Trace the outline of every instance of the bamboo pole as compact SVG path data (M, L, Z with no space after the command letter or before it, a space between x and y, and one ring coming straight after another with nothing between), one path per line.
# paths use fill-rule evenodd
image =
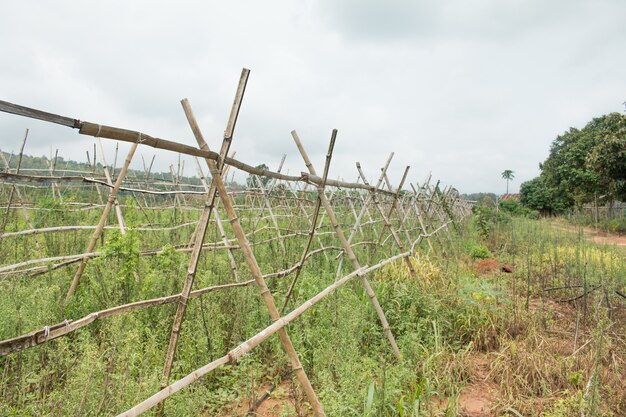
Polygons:
M271 325L231 350L224 356L200 368L183 378L163 389L134 407L118 415L117 417L134 417L142 414L154 406L160 403L175 393L191 384L210 372L220 367L232 362L236 362L244 355L276 333L280 333L288 324L342 285L361 272L361 270L357 270L344 278L334 283L287 315L274 321Z
M390 327L383 311L372 287L364 274L359 277L377 313L395 356L400 359L401 355ZM361 266L356 256L339 225L334 212L323 192L318 194L334 229L343 247L355 270L359 270ZM309 171L312 175L316 175L315 170L297 134L294 129L292 135Z
M434 249L424 221L419 208L419 201L418 199L420 194L418 192L415 187L411 184L415 197L415 201L413 205L420 227L425 235L427 235L427 241L430 251L434 253Z
M218 209L216 204L213 209L217 227L221 237L222 241L225 245L229 245L230 243L228 239L220 217ZM237 264L234 258L234 254L230 248L227 253L228 255L231 271L236 281L238 281L238 269ZM201 182L202 182L208 195L209 192L209 185L208 185L200 164L198 158L194 157L197 167Z
M155 148L168 150L192 156L196 156L217 161L220 155L216 152L204 150L191 146L165 139L151 136L146 133L83 121L38 110L0 100L0 111L63 125L76 129L80 129L78 133L87 136L107 138L131 143L135 142L139 135L142 139L142 144ZM317 185L321 184L321 178L314 175L305 174L300 176L293 176L277 173L269 170L259 169L233 158L225 157L224 163L249 173L289 181L296 181L305 180ZM328 179L327 186L361 189L372 191L372 188L361 184ZM382 194L393 196L392 192L380 190Z
M391 220L394 211L399 211L398 205L398 201L400 197L401 191L411 166L407 166L404 172L400 183L397 188L396 193L392 200L391 206L387 214L387 218ZM384 174L385 180L389 185L389 189L391 190L391 185L389 180L386 174ZM404 227L403 226L403 222L401 216L398 215L398 219L400 222L400 228ZM410 243L410 238L411 237L407 236L408 243Z
M107 185L113 186L113 183L111 175L107 166L105 155L101 140L97 136L96 141L100 151L100 157L103 171L105 175ZM115 212L118 222L120 232L123 236L126 233L124 220L119 203L116 197L113 204ZM118 148L116 145L115 160L117 160Z
M181 293L168 296L134 302L91 313L77 320L68 320L36 330L14 338L0 341L0 356L2 356L52 341L57 338L65 336L98 320L128 312L140 310L145 308L154 307L179 301ZM255 279L245 281L211 286L189 292L189 298L195 298L211 292L240 288L256 284ZM263 275L264 279L277 279L287 277L297 269L298 263L287 269ZM307 259L325 250L334 249L339 249L337 246L312 251L307 255Z
M14 184L11 190L15 192L18 201L22 210L22 213L26 222L31 229L34 227L29 214L25 206L25 201L18 187L17 188ZM20 153L16 170L16 175L19 175L25 144L30 130L26 129L25 135L20 149ZM35 235L34 240L35 250L39 257L44 256L38 239ZM0 230L0 235L3 235L8 217L8 215L4 216L2 228ZM9 168L9 164L1 150L0 155L8 170ZM7 205L7 215L11 204L11 196Z
M253 252L245 235L221 177L218 165L211 159L205 159L217 188L219 195L243 254L248 264L250 271L258 286L263 300L269 312L271 318L274 322L280 320L280 316L277 310L272 296L263 277ZM325 416L322 406L304 370L293 345L285 329L281 328L278 332L282 344L290 360L292 368L315 413L319 417ZM208 146L203 137L192 110L187 100L183 100L183 105L188 121L200 148L209 152ZM232 129L226 129L225 138L232 138ZM236 120L236 113L234 119Z
M388 218L385 214L376 195L376 193L372 193L372 200L374 204L378 210L380 215L383 220L384 224L383 229L381 232L381 237L384 232L385 228L388 228L396 244L401 251L404 251L404 246L401 240L395 231ZM411 276L416 277L416 273L413 266L409 255L404 260L410 272ZM361 169L360 163L357 162L357 169L362 178L363 182L367 184L367 180ZM405 170L405 174L403 178L403 183L406 176L408 170ZM387 176L383 174L384 179Z
M372 220L371 214L369 212L369 206L372 201L372 193L369 193L366 199L362 199L361 195L359 198L362 205L359 213L356 217L355 221L351 229L349 236L347 240L349 245L351 245L352 241L356 234L358 228L362 226L361 222L364 214L367 212L371 222ZM382 169L376 187L378 190L383 180L383 178L395 153L391 152ZM337 269L336 275L337 279L341 274L343 267L344 257L345 251L340 258ZM371 227L378 239L379 236L374 227ZM357 182L361 180L361 173L357 177Z
M212 173L212 178L205 205L194 234L195 238L192 254L187 269L187 273L173 322L161 380L161 388L167 387L176 351L180 331L186 311L188 298L192 288L199 263L199 259L211 215L214 210L217 190L215 183L215 174ZM229 149L237 118L249 75L249 70L243 69L240 80L226 130L230 134L223 139L219 161L226 157ZM162 402L157 410L156 416L163 415L164 407ZM181 103L186 113L189 106L187 100L183 100ZM220 164L216 169L218 177L224 164ZM228 200L228 196L224 193L224 197Z
M317 217L318 217L321 205L321 198L318 196L315 207L313 212L312 225L310 229L306 244L301 256L300 262L298 263L298 267L287 291L283 305L280 311L281 316L288 304L291 295L301 271L308 251L312 242L317 227ZM332 133L326 157L322 179L324 180L320 186L321 191L324 192L325 184L328 174L336 137L337 131L335 128Z
M172 395L193 383L212 371L231 362L237 362L239 358L246 354L266 340L275 333L279 332L291 322L356 276L362 276L394 261L407 254L403 253L387 259L371 267L364 266L338 280L285 316L279 319L249 339L234 348L225 355L202 367L197 369L183 378L163 389L134 407L118 415L117 417L134 417L140 415Z
M113 205L116 200L117 193L125 176L133 156L141 139L142 138L138 138L138 141L133 144L130 149L124 164L119 174L116 182L107 199L107 203L100 218L97 228L94 232L86 250L86 252L92 252L99 238L106 223L109 214ZM85 268L89 258L85 257L82 260L69 288L66 298L66 302L68 302L75 292Z
M9 198L4 217L0 226L0 234L4 233L8 219L12 203L13 197L17 190L14 184L10 193ZM19 157L16 170L16 174L19 174L23 153L23 152L28 135L29 130L26 129L24 137L20 149ZM2 158L6 166L6 170L10 172L9 164L2 153Z
M266 207L278 238L279 243L281 250L284 256L286 253L286 249L281 235L278 223L274 215L268 195L265 189L259 176L254 175L253 177L256 181L260 190L261 190L263 205L262 207ZM261 214L264 212L262 211L259 213Z

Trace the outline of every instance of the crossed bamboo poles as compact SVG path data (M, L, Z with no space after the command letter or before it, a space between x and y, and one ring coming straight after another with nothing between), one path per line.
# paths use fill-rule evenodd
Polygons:
M316 415L324 416L324 410L316 395L285 329L285 324L310 306L300 307L285 317L281 317L308 254L311 242L319 225L317 222L321 205L355 271L320 293L328 294L354 276L358 276L376 311L394 355L400 360L401 355L386 317L373 289L366 277L367 268L361 265L350 244L353 234L361 227L360 220L365 211L372 222L368 204L373 203L383 220L383 228L378 235L379 245L387 228L402 253L390 259L403 258L411 273L416 274L409 257L412 251L405 252L403 243L390 220L395 211L402 229L408 215L402 216L398 203L400 191L408 173L408 166L398 189L394 192L386 176L388 161L376 186L370 186L358 165L361 184L327 179L337 131L333 130L322 177L318 176L296 132L291 133L308 170L299 177L253 168L236 160L227 157L249 74L245 68L242 73L219 154L212 152L205 141L187 99L181 102L191 128L198 143L198 149L188 146L127 130L93 124L0 102L0 110L45 120L80 129L80 133L97 137L106 137L133 143L114 185L107 174L108 185L112 187L98 225L89 243L87 253L92 252L113 207L119 208L116 198L138 144L173 150L204 158L211 174L211 181L206 192L207 199L194 233L194 243L183 289L178 296L178 305L173 324L161 382L158 416L163 413L163 400L169 396L161 393L172 392L172 387L168 383L180 333L210 218L213 213L219 226L220 221L216 207L216 197L218 196L227 215L236 238L273 323L291 363L292 368ZM302 180L317 186L317 198L307 242L286 296L280 314L277 308L244 232L223 180L225 163L258 176L268 176L276 180L296 181ZM363 189L370 192L349 238L345 237L325 190L326 184L341 187ZM278 225L271 210L267 192L257 177L258 186L275 228L282 248L284 246ZM68 302L74 294L89 258L85 256L81 261L67 295ZM387 215L378 199L378 194L391 196L393 201ZM136 415L155 405L154 400L150 405L140 405L120 415ZM235 361L241 352L235 349L228 355L228 361ZM220 230L224 244L228 243L224 230ZM236 263L231 255L231 268L236 272ZM123 220L119 211L119 225L123 232ZM386 182L388 190L381 188L382 180ZM422 225L423 236L430 237ZM356 216L356 211L351 204L352 211Z

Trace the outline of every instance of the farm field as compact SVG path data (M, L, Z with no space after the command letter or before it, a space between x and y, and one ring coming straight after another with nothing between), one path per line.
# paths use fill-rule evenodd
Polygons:
M367 274L398 346L400 358L396 357L365 288L356 280L348 281L287 325L288 333L327 415L350 416L522 416L623 415L626 411L624 315L624 249L597 244L574 232L484 209L471 216L456 207L452 196L427 185L419 194L378 201L386 214L395 202L388 225L367 202L367 194L336 189L330 197L343 231L354 231L353 252L365 267L392 260ZM95 185L66 190L61 201L50 186L24 190L21 198L34 203L9 210L2 239L0 321L2 415L117 415L158 392L178 297L143 308L98 319L63 336L47 340L52 333L94 313L142 300L155 300L182 292L192 253L192 235L202 212L203 198L197 195L138 198L127 192L119 197L126 233L120 233L113 210L73 297L66 299L80 256L70 265L58 266L69 259L30 261L84 253L102 212L102 205L83 203L97 200ZM258 188L230 195L259 265L279 309L291 287L293 272L311 236L311 245L283 317L352 271L328 216L318 213L314 235L309 235L317 201L313 189L293 190L279 183L263 186L261 176ZM215 218L211 218L193 289L212 288L189 300L171 372L170 383L215 360L271 323L222 206L216 211L222 221L223 237ZM313 415L312 407L302 390L277 337L272 336L233 363L217 369L166 399L166 415L244 415L270 385L276 387L257 411L268 416ZM400 251L392 236L396 232L408 246L407 234L416 238L408 256L393 258ZM418 217L407 215L416 206L432 236L426 239ZM4 342L38 330L26 345ZM3 185L3 200L7 200L13 185ZM215 287L232 283L245 284L216 291ZM354 227L363 206L366 220ZM45 232L19 234L33 227Z
M270 2L82 2L5 2L0 17L0 221L0 417L626 417L626 24L626 1L583 2L501 1L332 1Z

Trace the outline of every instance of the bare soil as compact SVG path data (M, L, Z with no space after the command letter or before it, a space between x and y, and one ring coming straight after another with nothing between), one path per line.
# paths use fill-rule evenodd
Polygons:
M626 236L608 233L597 230L592 227L583 227L582 229L584 237L588 240L595 243L601 244L621 246L626 246ZM554 221L549 223L553 227L567 232L578 233L580 228L576 226L559 221Z

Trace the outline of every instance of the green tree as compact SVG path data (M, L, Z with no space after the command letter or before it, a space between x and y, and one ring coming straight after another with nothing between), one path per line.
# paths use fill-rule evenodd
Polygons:
M258 184L254 177L256 176L252 174L249 174L247 178L246 183L248 188L253 188L258 187ZM266 186L270 179L270 177L264 176L260 176L260 180L264 188ZM255 166L256 169L265 170L269 170L269 168L265 163Z
M503 171L501 175L502 175L502 178L506 180L506 192L508 195L509 189L508 187L509 181L514 179L514 171L510 170L506 169L508 170Z
M608 199L611 205L615 199L626 200L626 117L617 113L613 113L594 120L594 139L595 144L592 150L586 158L586 163L587 167L595 172L598 177L600 192L604 192Z
M550 186L547 182L545 176L540 175L532 180L522 183L520 187L520 193L521 203L528 208L539 211L545 214L551 214L561 212L567 209L570 205L569 200L564 200L559 194L555 188Z
M616 112L593 119L582 129L571 128L553 141L548 158L540 165L541 173L539 177L522 185L520 190L523 204L538 210L563 211L575 205L580 206L593 200L595 195L606 195L610 205L616 199L626 200L626 117Z

